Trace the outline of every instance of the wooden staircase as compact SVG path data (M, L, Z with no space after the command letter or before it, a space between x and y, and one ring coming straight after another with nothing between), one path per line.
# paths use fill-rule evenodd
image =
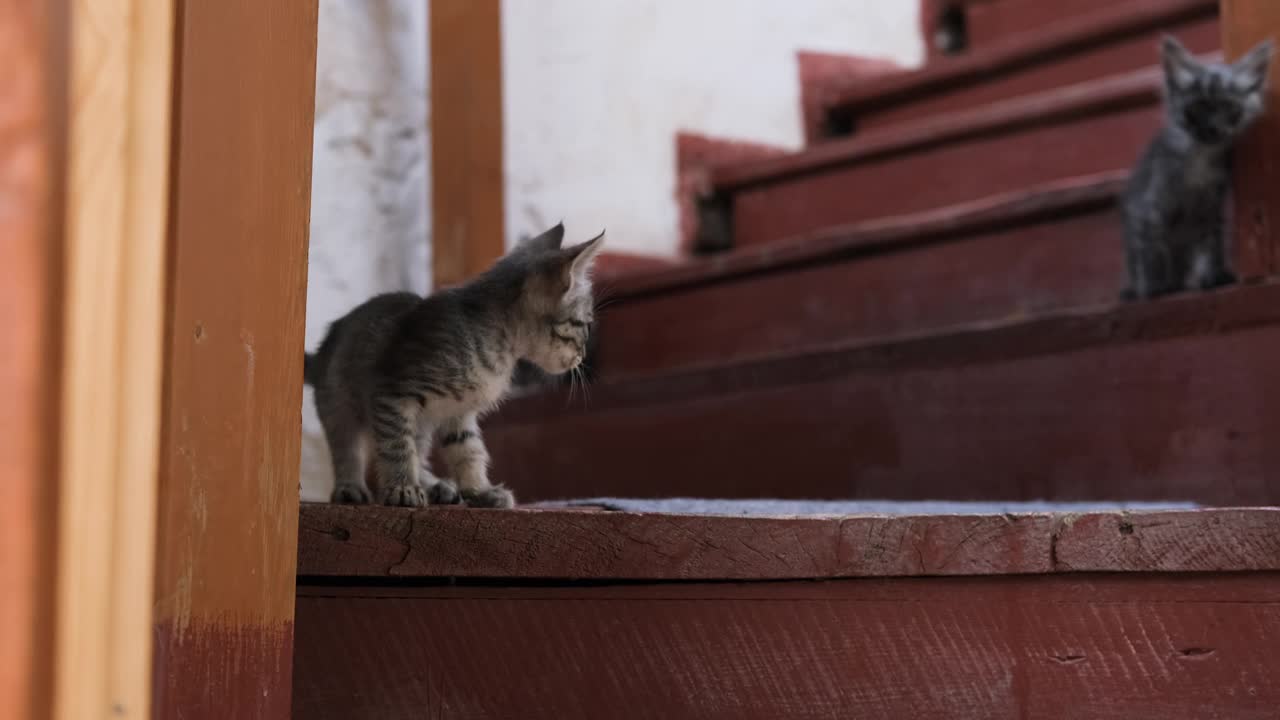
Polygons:
M619 261L608 269L590 393L562 387L513 399L484 426L497 477L527 502L603 496L994 501L1187 501L1216 507L1280 504L1280 285L1253 271L1240 287L1123 305L1122 237L1116 201L1134 161L1161 118L1158 35L1171 30L1198 53L1220 53L1218 5L1210 0L1075 0L1055 4L1051 23L1042 0L925 0L925 27L962 11L968 50L913 71L807 95L826 98L805 149L785 154L754 150L698 176L697 255L672 264ZM307 717L1051 718L1272 717L1280 702L1280 676L1263 649L1280 639L1280 525L1270 509L1129 512L809 517L712 517L560 507L498 511L315 507L302 510L294 706ZM358 693L333 687L330 677L358 677Z
M1270 399L1280 388L1271 370L1280 291L1264 283L1135 306L1118 304L1124 281L1117 196L1135 159L1161 120L1158 35L1171 27L1201 51L1218 53L1215 2L1118 2L1006 36L1005 41L840 93L829 111L858 115L857 133L823 140L795 153L733 163L713 169L707 206L723 213L701 245L721 250L675 267L611 278L589 397L562 392L518 399L485 428L501 475L529 500L606 494L646 497L680 495L992 500L1187 499L1210 504L1269 504L1280 501L1280 486L1268 476L1280 454L1271 449Z

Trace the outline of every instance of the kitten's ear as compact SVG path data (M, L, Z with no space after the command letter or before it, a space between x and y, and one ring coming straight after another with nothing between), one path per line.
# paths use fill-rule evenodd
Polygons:
M1268 39L1251 50L1241 58L1231 65L1234 83L1241 91L1254 92L1262 89L1267 81L1268 71L1274 51L1274 43L1273 39Z
M1170 35L1164 35L1161 45L1162 57L1162 64L1167 85L1172 90L1183 90L1193 84L1201 65L1176 38Z
M599 253L603 246L605 234L603 230L599 235L586 242L562 251L564 280L568 292L588 281L590 276L590 272Z
M521 242L518 248L536 251L547 251L560 249L564 236L564 231L563 222L561 222L537 236Z

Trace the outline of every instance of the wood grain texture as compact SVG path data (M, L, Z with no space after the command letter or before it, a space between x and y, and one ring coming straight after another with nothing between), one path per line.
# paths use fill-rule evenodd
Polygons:
M1273 651L1280 638L1280 576L1270 573L1238 576L1100 575L1058 577L850 580L823 583L675 584L633 587L487 588L300 588L294 686L300 718L404 718L721 718L734 720L851 717L904 718L1088 718L1124 720L1167 718L1271 719L1280 700L1280 679Z
M1272 405L1280 400L1280 378L1272 369L1280 353L1280 286L1266 285L1110 309L1091 309L1035 320L985 325L881 343L866 343L593 386L589 405L554 393L511 401L484 426L497 481L509 483L523 500L594 496L818 497L983 500L1191 500L1220 505L1269 505L1280 501L1280 490L1270 469L1280 463L1280 450L1271 440L1280 430Z
M500 0L434 0L430 4L430 72L433 286L437 288L458 284L487 269L505 250L501 23Z
M607 306L600 314L598 351L591 365L597 379L615 380L821 348L837 343L916 334L972 322L1001 320L1106 303L1118 297L1123 284L1121 231L1114 206L1125 179L1120 173L1055 184L941 210L833 228L784 243L742 249L725 256L696 260L683 267L618 281L601 291Z
M1259 564L1270 565L1265 557L1280 557L1280 539L1275 522L1280 511L1260 508L1243 510L1220 510L1205 514L1198 513L1091 515L1069 519L1056 536L1055 561L1058 569L1128 571L1157 571L1263 569Z
M1280 52L1273 57L1267 94L1268 111L1239 143L1235 152L1233 193L1234 211L1233 217L1235 250L1240 274L1246 277L1273 276L1280 272L1280 253L1277 249L1277 232L1280 228L1280 167L1276 159L1280 154ZM1233 60L1268 38L1280 44L1280 4L1267 0L1222 0L1222 32L1224 53Z
M1161 113L1153 81L1117 104L1093 107L1078 113L1026 116L1028 125L972 125L973 132L941 137L885 154L869 153L843 163L777 176L776 180L737 189L731 193L735 248L771 243L834 226L890 216L927 211L1075 177L1127 170L1157 127ZM1090 97L1085 87L1052 92ZM804 155L823 153L825 145ZM996 114L996 108L978 114ZM1031 100L1052 102L1052 97ZM867 133L867 142L877 142ZM948 125L949 119L935 122ZM858 144L857 136L848 142Z
M61 350L63 203L69 30L66 3L59 1L37 3L0 0L0 329L0 486L5 490L0 509L0 669L0 718L49 718L51 711L54 665L54 609L57 538L58 397Z
M1092 571L1179 572L1280 570L1280 510L1265 508L1127 513L988 515L801 517L754 518L525 508L500 513L450 508L410 509L303 504L301 513L298 574L304 577L431 578L458 577L542 579L643 580L760 580L919 576L997 575Z
M66 241L65 320L60 473L56 717L71 720L88 717L149 718L152 689L152 592L164 318L172 53L174 4L169 0L96 0L71 6L72 54Z
M1209 52L1220 47L1216 0L1142 0L1138 2L1115 3L1105 11L1074 16L1050 24L1042 30L1015 34L996 46L930 64L918 71L851 86L832 103L830 112L844 118L833 126L854 124L860 131L978 107L992 102L1151 66L1158 62L1158 39L1165 31L1181 38L1194 52Z
M289 685L296 550L302 361L317 30L317 1L224 0L216 3L183 3L178 21L179 70L177 75L168 327L157 554L155 716L159 718L289 718Z

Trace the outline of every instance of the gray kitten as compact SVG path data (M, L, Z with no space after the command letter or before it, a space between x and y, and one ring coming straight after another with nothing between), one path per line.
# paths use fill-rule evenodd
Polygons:
M1259 45L1234 64L1203 63L1194 58L1176 39L1166 36L1161 47L1165 87L1166 122L1137 165L1123 200L1127 269L1130 284L1124 297L1144 299L1189 289L1206 289L1233 283L1236 279L1227 262L1225 215L1230 176L1230 153L1233 142L1264 110L1266 79L1273 46L1271 40Z
M523 242L486 272L467 284L423 298L409 292L377 295L332 324L317 353L306 355L305 380L315 388L316 406L331 450L335 480L332 502L369 503L372 497L365 480L367 463L373 463L379 483L377 501L389 505L416 506L457 503L459 494L472 507L512 507L515 497L506 487L491 485L488 475L489 456L480 435L477 418L496 407L509 388L518 361L525 360L552 374L577 370L583 358L594 307L589 271L603 243L603 234L574 248L562 249L564 226L558 225L537 237ZM426 465L432 443L436 442L455 484L435 477Z

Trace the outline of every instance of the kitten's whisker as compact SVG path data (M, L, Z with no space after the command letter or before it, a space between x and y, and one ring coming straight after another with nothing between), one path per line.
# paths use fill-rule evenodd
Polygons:
M591 402L589 383L586 372L585 363L579 368L579 372L584 398L584 406L589 406Z
M607 298L598 303L594 308L596 312L599 312L613 304L614 304L621 300L621 298Z

